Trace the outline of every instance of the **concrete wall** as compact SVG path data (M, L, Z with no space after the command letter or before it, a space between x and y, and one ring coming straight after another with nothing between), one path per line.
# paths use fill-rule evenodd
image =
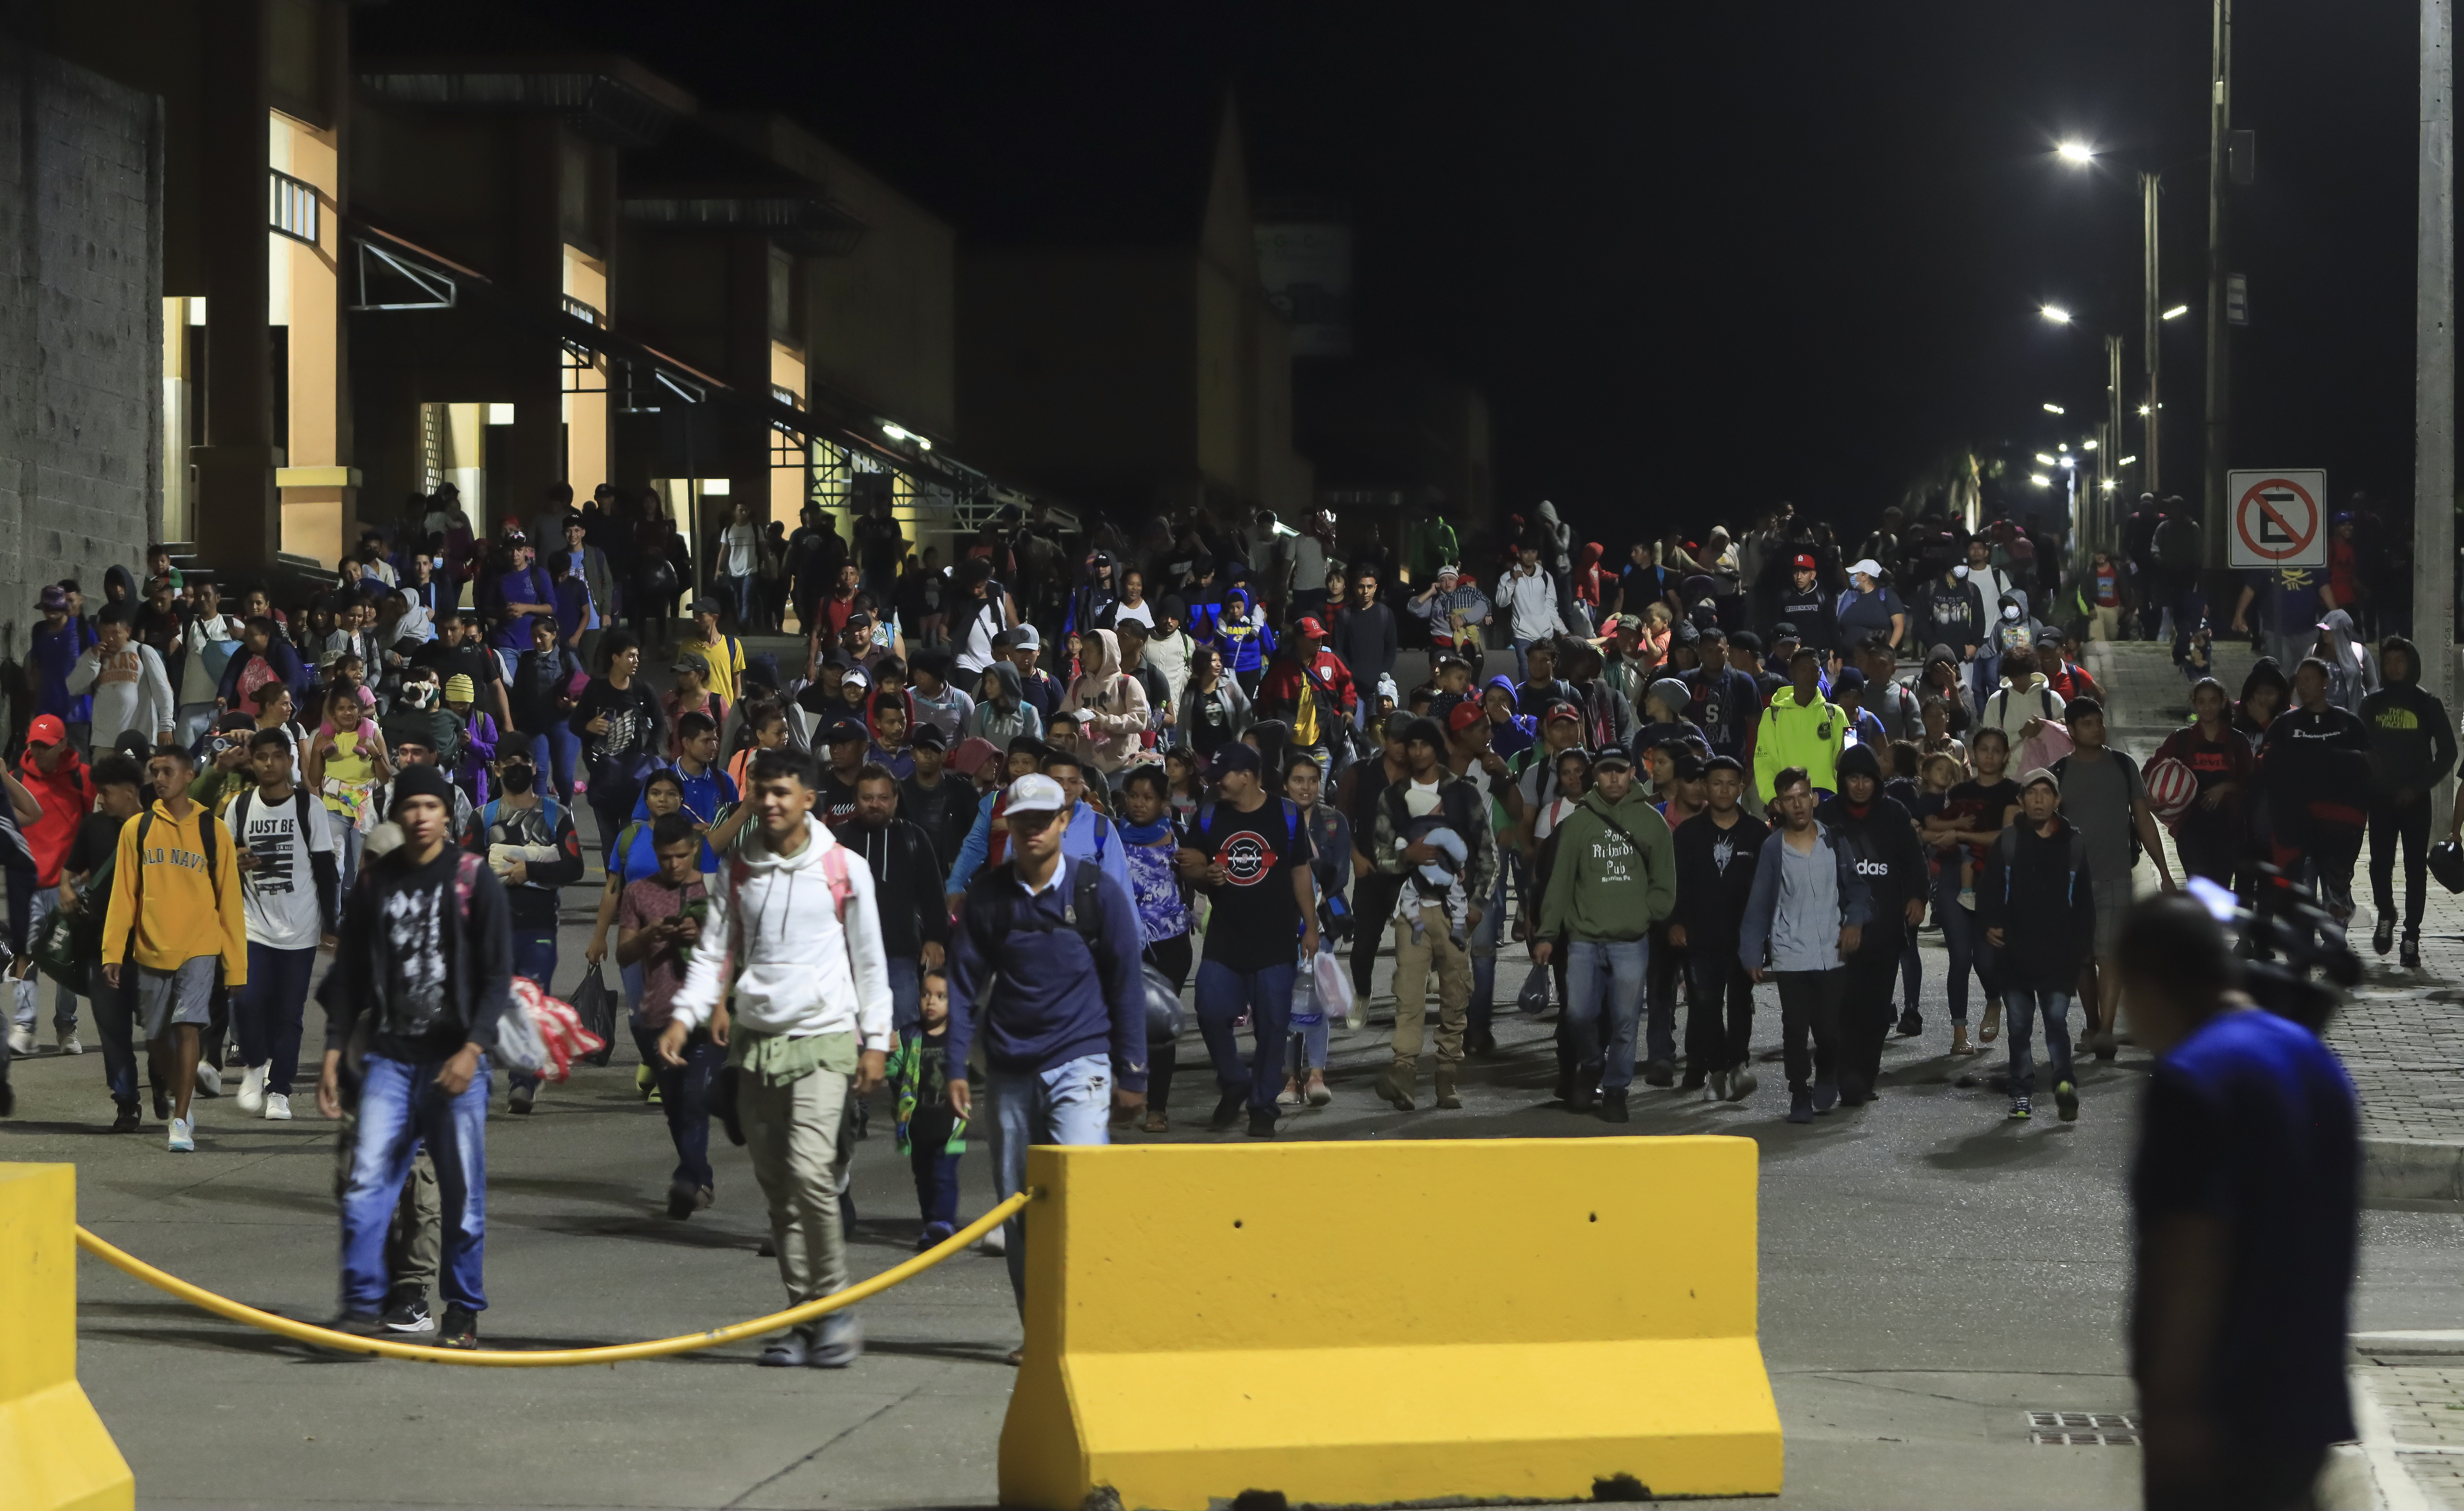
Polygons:
M162 131L155 99L35 51L0 40L0 656L21 658L40 585L74 576L99 602L104 570L115 562L136 568L159 513L162 473Z

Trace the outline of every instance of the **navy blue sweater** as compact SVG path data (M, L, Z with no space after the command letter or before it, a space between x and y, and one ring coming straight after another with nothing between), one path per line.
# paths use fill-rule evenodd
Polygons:
M1146 1015L1139 921L1128 892L1097 869L1101 948L1093 952L1064 911L1075 895L1080 860L1065 858L1060 885L1028 899L1009 864L982 870L970 882L950 953L948 1063L964 1065L980 1013L988 1064L1001 1073L1043 1072L1086 1056L1109 1053L1120 1086L1143 1091L1147 1073Z

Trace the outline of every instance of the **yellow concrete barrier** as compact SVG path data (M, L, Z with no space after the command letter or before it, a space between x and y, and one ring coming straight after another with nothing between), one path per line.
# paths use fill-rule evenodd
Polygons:
M1570 1500L1776 1494L1782 1486L1782 1434L1756 1337L1756 1146L1734 1137L1303 1143L1233 1147L1036 1148L1027 1179L1046 1194L1027 1208L1025 1352L1001 1439L1000 1493L1004 1507L1080 1511L1090 1492L1110 1488L1124 1508L1199 1511L1251 1490L1281 1493L1290 1503L1371 1505L1411 1500Z
M77 1381L75 1170L71 1165L0 1163L0 1511L123 1511L135 1502L132 1472Z

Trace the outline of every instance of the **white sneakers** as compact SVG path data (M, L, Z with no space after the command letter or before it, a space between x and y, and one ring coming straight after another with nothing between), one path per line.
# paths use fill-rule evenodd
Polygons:
M223 1080L221 1071L207 1061L201 1059L196 1066L194 1080L196 1093L209 1097L220 1097L223 1092Z
M194 1152L194 1120L190 1118L175 1118L170 1121L167 1148L171 1152Z
M9 1031L9 1042L11 1055L15 1058L32 1058L35 1053L35 1041L33 1030L29 1027L12 1025Z
M55 1027L55 1043L59 1054L72 1056L83 1054L83 1047L74 1026Z
M259 1116L265 1112L267 1093L265 1088L270 1065L248 1066L235 1094L236 1103L241 1112L249 1116Z
M288 1095L280 1093L266 1093L265 1098L264 1119L275 1121L287 1121L293 1118Z

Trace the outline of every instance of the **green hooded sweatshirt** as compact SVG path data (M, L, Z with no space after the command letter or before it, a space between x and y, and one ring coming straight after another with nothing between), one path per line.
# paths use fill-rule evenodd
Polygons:
M1555 939L1562 932L1583 942L1629 942L1644 938L1653 925L1672 912L1676 890L1676 868L1671 830L1638 786L1614 806L1595 788L1558 825L1554 839L1556 850L1534 938ZM1612 814L1626 835L1621 835L1608 822Z

